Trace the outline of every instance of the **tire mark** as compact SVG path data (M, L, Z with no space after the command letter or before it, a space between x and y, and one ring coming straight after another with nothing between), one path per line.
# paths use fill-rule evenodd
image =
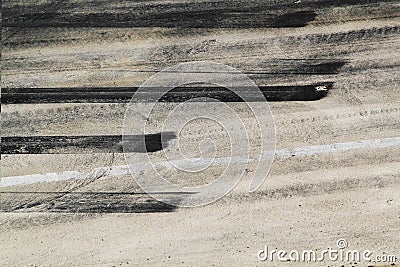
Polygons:
M1 154L72 154L104 152L120 153L124 152L133 153L150 153L162 150L163 149L168 146L168 142L176 138L176 134L172 132L164 132L155 134L139 135L125 136L124 143L121 135L95 136L40 136L18 137L1 137ZM123 148L128 149L130 150L124 150Z
M98 123L98 127L102 127L104 121L111 120L122 126L122 120L124 116L125 108L125 104L115 104L88 106L79 104L75 106L63 106L55 108L51 108L44 110L29 110L23 113L16 111L9 112L5 111L2 112L2 125L3 135L14 136L16 131L21 135L20 131L24 128L24 134L34 132L43 131L53 124L68 123L72 121L89 121ZM303 124L308 127L313 124L323 123L326 124L345 119L369 119L372 115L373 120L394 114L400 112L400 107L383 107L379 108L373 108L367 109L363 108L358 111L350 112L335 112L335 114L317 114L301 113L292 118L282 117L282 114L277 113L275 119L276 126L279 130L283 127ZM34 127L27 126L28 119ZM382 125L380 121L377 121L376 126Z
M160 202L145 194L129 193L122 194L118 192L103 193L91 192L74 192L69 192L8 192L2 193L4 198L8 197L14 199L22 195L28 195L33 198L45 198L38 201L29 202L16 207L12 207L7 204L0 206L0 212L16 212L20 211L29 212L86 213L147 213L170 212L176 210L176 207ZM176 199L177 204L179 201L179 195L171 194L171 198Z
M316 17L312 13L322 13L335 7L350 7L354 6L375 7L380 4L396 2L391 0L378 1L374 0L364 1L360 0L328 1L317 0L313 1L304 1L299 5L293 1L281 1L277 2L265 1L242 1L237 0L231 1L205 2L201 3L195 2L181 2L177 3L163 2L133 2L121 7L112 2L102 2L95 1L88 5L84 2L65 10L61 13L50 10L44 14L35 8L35 4L27 5L17 5L11 6L6 1L3 10L3 25L7 27L99 27L172 27L213 28L217 27L242 28L267 27L300 27ZM33 23L27 23L27 18L41 16ZM362 14L352 14L353 17L366 16ZM387 13L397 7L392 7ZM282 9L288 13L283 14Z
M79 181L77 181L77 185L74 186L66 192L60 192L55 195L47 196L39 201L28 201L22 204L15 206L9 206L5 205L4 207L0 207L0 212L1 210L8 211L12 211L12 212L16 211L29 209L38 207L46 203L50 203L61 199L76 190L78 190L94 182L104 176L108 172L104 168L102 169L98 169L94 172L92 172L84 177L87 179L82 179ZM112 166L115 160L115 156L112 152L112 157L109 166Z
M136 29L122 28L113 29L103 28L81 29L77 30L65 28L57 28L57 31L46 29L41 29L40 31L24 30L21 37L15 38L15 40L3 40L3 47L9 47L26 46L54 44L65 44L85 41L89 42L93 40L109 41L119 41L122 39L130 39L129 36L134 35ZM296 36L265 38L260 37L256 40L251 40L251 42L237 40L238 45L243 42L243 46L251 47L265 45L268 41L274 43L293 44L293 42L300 43L307 41L314 44L325 43L340 43L359 40L364 42L368 39L374 39L392 36L399 34L399 26L386 26L384 27L374 27L366 29L352 30L345 32L339 32L323 34L306 34L302 36ZM159 33L160 35L170 37L177 37L177 35L185 40L185 37L196 35L194 30L186 34L181 30L174 30L172 29L167 32ZM77 32L80 33L69 38L69 34ZM7 32L7 28L3 29Z
M398 179L392 176L382 176L376 177L372 176L365 179L347 179L343 181L331 181L315 183L308 183L291 185L275 189L269 189L261 191L257 191L253 194L232 194L227 196L227 198L231 198L243 201L253 201L261 198L271 200L275 200L284 199L297 196L307 197L324 194L333 194L339 192L344 193L342 192L352 191L356 189L367 188L382 188L386 187L397 186L399 183Z
M391 108L380 108L364 110L359 111L355 112L343 113L337 113L332 115L310 116L306 116L302 115L302 118L295 118L288 120L276 120L283 125L299 124L308 123L317 123L330 121L334 121L340 119L345 119L359 117L366 118L370 116L394 113L400 112L400 107L395 107Z
M122 87L118 88L2 88L1 101L2 104L27 104L50 103L125 103L129 102L137 90L137 87ZM148 98L140 98L147 102L184 102L190 99L204 101L204 98L212 98L224 102L243 102L242 98L226 88L220 87L177 87L170 91L159 99L153 99L151 92L159 92L159 88L149 88ZM317 84L301 86L259 86L267 101L311 101L318 100L326 96L333 84L331 81ZM239 88L249 101L258 101L258 92L253 92L244 88Z
M105 193L99 192L79 192L77 191L93 183L107 174L107 170L113 166L115 158L113 153L109 168L105 168L101 171L93 172L83 180L77 181L77 185L67 191L53 192L15 192L8 191L4 192L0 192L2 199L13 199L11 203L4 202L0 204L0 212L16 212L20 211L29 212L51 212L74 213L144 213L171 212L175 210L176 206L169 205L158 201L144 193L126 192L128 193L114 192ZM40 200L31 200L15 206L15 197L19 195L24 195L27 194L32 198L37 199L39 194ZM171 198L178 205L180 200L179 194L171 194Z
M46 8L44 12L36 13L29 15L22 15L27 17L27 18L24 23L24 24L21 25L14 31L2 40L2 42L6 42L7 41L17 34L23 29L26 28L26 25L31 25L37 22L41 19L45 17L49 14L58 10L63 7L65 8L66 7L71 5L71 3L66 3L66 1L64 0L58 0L60 1L56 1L54 4L46 5L38 5L42 8ZM2 19L7 18L8 13L6 12L15 12L15 10L9 10L6 8L2 7ZM4 21L2 21L2 27L4 27ZM14 14L16 13L11 13Z

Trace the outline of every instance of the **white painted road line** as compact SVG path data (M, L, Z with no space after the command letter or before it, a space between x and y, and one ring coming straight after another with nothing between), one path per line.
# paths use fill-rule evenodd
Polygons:
M102 167L94 169L92 172L88 173L77 171L67 171L60 173L53 173L37 174L18 176L4 177L0 178L0 187L7 187L19 185L25 185L46 182L56 182L75 179L84 179L100 177L109 177L130 174L129 169L127 165L119 165L121 166ZM275 150L275 158L284 158L308 156L319 154L323 154L348 151L353 150L369 148L370 149L380 149L390 147L400 146L400 137L396 137L392 138L389 138L351 142L330 144L326 145L310 146L292 149ZM214 160L203 158L194 159L193 163L186 160L186 164L199 166L208 165L212 160L211 166L215 166L224 165L230 163L249 163L260 159L256 158L237 157L233 158L229 157L214 158ZM166 162L153 163L153 166L157 168L170 168L176 165L182 166L182 161L164 161ZM261 158L266 157L272 152L266 151Z

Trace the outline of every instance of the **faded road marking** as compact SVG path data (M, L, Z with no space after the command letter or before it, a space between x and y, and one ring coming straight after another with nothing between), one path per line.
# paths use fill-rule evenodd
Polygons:
M110 177L130 174L129 169L127 165L116 166L95 168L92 172L88 173L77 171L67 171L60 173L53 173L37 174L18 176L4 177L0 179L0 187L6 187L31 184L43 182L55 182L76 179L84 179L102 176L105 177ZM309 146L292 149L284 149L275 151L275 157L282 159L293 157L311 156L313 155L340 152L366 148L379 149L390 147L400 146L400 137L395 137L389 138L371 140L367 140L355 142L337 143L325 145ZM210 166L216 166L228 164L229 162L236 163L249 163L257 160L260 158L233 157L223 157L214 159L214 160ZM170 168L179 163L181 166L181 162L167 161L152 164L156 168ZM205 165L209 165L210 159L202 158L197 158L188 164L199 166ZM266 158L270 155L271 151L265 151L262 158ZM136 165L132 167L139 166L140 165Z

